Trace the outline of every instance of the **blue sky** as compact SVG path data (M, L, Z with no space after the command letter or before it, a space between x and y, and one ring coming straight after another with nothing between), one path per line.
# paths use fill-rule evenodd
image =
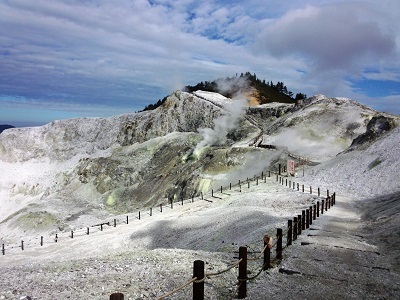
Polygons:
M52 1L44 0L0 0L0 124L6 123L18 126L42 125L57 119L80 117L105 117L140 110L183 86L249 71L262 79L284 82L291 91L309 95L322 94L332 97L348 97L379 110L400 115L400 22L398 15L400 4L398 0L371 1L305 0L279 1L259 0L211 1L174 0L131 1L79 0Z

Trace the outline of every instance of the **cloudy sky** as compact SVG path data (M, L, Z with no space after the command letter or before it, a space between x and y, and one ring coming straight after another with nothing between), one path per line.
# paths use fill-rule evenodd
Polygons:
M123 0L119 1L97 0L0 0L0 122L17 126L40 125L59 119L78 117L102 117L137 111L185 85L250 71L262 79L284 82L290 91L305 93L309 96L316 94L324 94L331 97L348 97L379 110L400 114L400 0L367 0L351 1L329 0L225 0L221 1L167 0Z

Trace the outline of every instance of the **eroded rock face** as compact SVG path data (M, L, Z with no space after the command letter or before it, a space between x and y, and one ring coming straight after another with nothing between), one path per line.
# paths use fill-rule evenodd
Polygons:
M397 126L397 119L393 117L381 115L372 117L372 118L367 125L366 132L360 135L354 139L349 149L350 151L360 147L368 147L369 143L375 140L380 136L393 129Z

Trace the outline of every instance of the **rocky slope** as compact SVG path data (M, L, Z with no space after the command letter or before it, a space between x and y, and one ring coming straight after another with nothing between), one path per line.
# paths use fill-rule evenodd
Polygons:
M253 176L254 172L276 167L278 163L286 163L288 152L304 156L315 161L326 161L352 146L363 144L372 131L376 134L369 139L374 139L397 126L398 117L383 115L348 99L330 98L320 95L308 99L301 106L274 103L248 107L244 99L230 99L215 93L199 91L191 93L176 91L156 110L107 118L75 119L56 121L41 127L9 129L0 135L0 163L3 171L0 177L0 196L4 209L0 214L0 226L14 232L61 230L82 226L90 222L98 222L108 216L132 211L199 195L246 177ZM256 143L261 144L274 144L278 152L250 146Z

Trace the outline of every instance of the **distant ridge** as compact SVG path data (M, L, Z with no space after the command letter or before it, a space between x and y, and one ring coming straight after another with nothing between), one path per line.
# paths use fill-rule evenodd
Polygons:
M0 132L1 134L4 130L12 128L15 128L15 126L4 124L0 124Z
M254 105L270 103L273 102L294 104L296 100L306 99L307 95L302 93L298 93L294 96L293 92L289 91L283 82L275 82L258 79L256 75L246 71L246 73L236 74L236 76L216 79L212 81L203 81L192 86L190 85L183 87L183 91L191 93L199 90L218 93L226 97L231 98L239 95L244 96L249 100L250 106ZM153 110L162 105L165 101L167 97L160 99L156 103L147 105L142 111Z

